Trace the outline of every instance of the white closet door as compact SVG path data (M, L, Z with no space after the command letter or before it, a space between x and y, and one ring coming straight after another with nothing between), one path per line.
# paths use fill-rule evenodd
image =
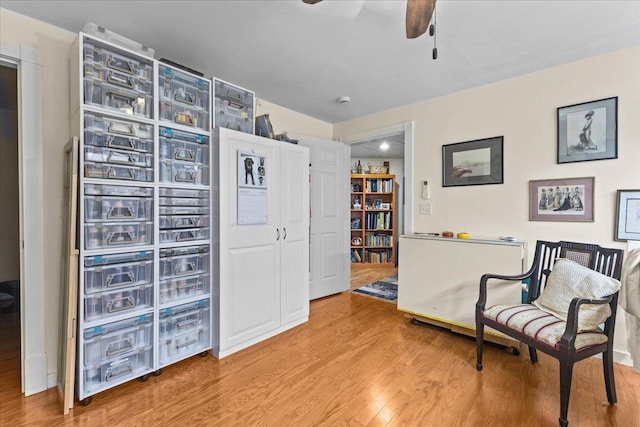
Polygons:
M281 142L280 147L281 169L281 222L282 228L281 249L282 325L309 316L309 163L309 152L307 148Z
M282 238L280 227L280 169L277 142L247 134L220 128L219 148L220 156L220 298L220 354L228 353L236 345L244 343L280 326L281 313L280 288L280 242ZM244 182L243 166L239 160L239 151L252 153L265 158L264 173L267 191L268 214L266 224L238 225L238 184ZM255 164L254 179L258 177L257 168Z

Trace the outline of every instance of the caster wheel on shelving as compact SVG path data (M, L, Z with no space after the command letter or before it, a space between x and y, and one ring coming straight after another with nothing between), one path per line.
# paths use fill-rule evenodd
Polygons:
M88 397L79 401L80 405L83 406L88 406L92 401L92 396Z
M209 352L205 350L206 351L201 352L200 355L202 357L206 357L209 353Z
M519 356L520 354L520 350L518 348L514 347L512 349L512 354L515 356Z
M138 378L140 382L145 382L149 379L150 375L148 374L146 374Z
M412 324L414 325L418 325L419 322L418 321L416 318L412 318L411 321Z
M157 376L156 377L161 375L162 373L162 369L159 369L153 372L152 373L153 376Z

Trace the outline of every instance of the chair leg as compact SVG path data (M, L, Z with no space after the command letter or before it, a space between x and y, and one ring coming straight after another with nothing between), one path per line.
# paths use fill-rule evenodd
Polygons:
M568 407L570 395L572 378L573 362L571 361L562 360L562 356L561 355L560 364L560 414L559 423L561 427L566 427L568 424Z
M603 360L604 376L607 395L608 401L611 404L615 404L617 400L614 375L613 362L612 348L610 346L607 351L603 352Z
M477 315L476 324L476 341L477 361L476 368L478 371L482 371L483 367L482 363L483 349L484 324L481 320L479 320Z
M536 349L533 347L529 347L529 351L530 359L532 363L536 363L538 362L538 358Z

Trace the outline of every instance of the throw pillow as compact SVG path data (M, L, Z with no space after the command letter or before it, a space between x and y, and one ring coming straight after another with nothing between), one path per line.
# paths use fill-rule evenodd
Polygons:
M606 297L618 291L621 285L619 281L583 266L571 260L562 258L557 260L547 280L546 286L539 298L532 303L538 308L561 319L566 321L569 307L572 300L577 297L595 299ZM580 307L579 312L578 332L594 330L610 316L611 312L609 305L584 304Z

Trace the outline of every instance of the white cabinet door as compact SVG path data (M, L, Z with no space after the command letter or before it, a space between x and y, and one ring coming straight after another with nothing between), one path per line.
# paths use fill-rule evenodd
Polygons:
M219 147L220 182L219 186L220 214L220 252L219 256L220 268L219 282L220 338L220 351L223 355L237 345L251 340L279 327L281 314L280 285L280 233L280 188L278 144L274 141L220 128ZM238 184L242 177L238 169L242 167L238 159L238 151L251 152L265 158L265 174L266 178L268 211L266 224L238 225Z
M286 143L280 143L280 150L281 168L280 166L282 195L280 216L282 229L281 246L281 284L282 306L281 319L283 325L308 316L309 312L309 169L309 149Z

